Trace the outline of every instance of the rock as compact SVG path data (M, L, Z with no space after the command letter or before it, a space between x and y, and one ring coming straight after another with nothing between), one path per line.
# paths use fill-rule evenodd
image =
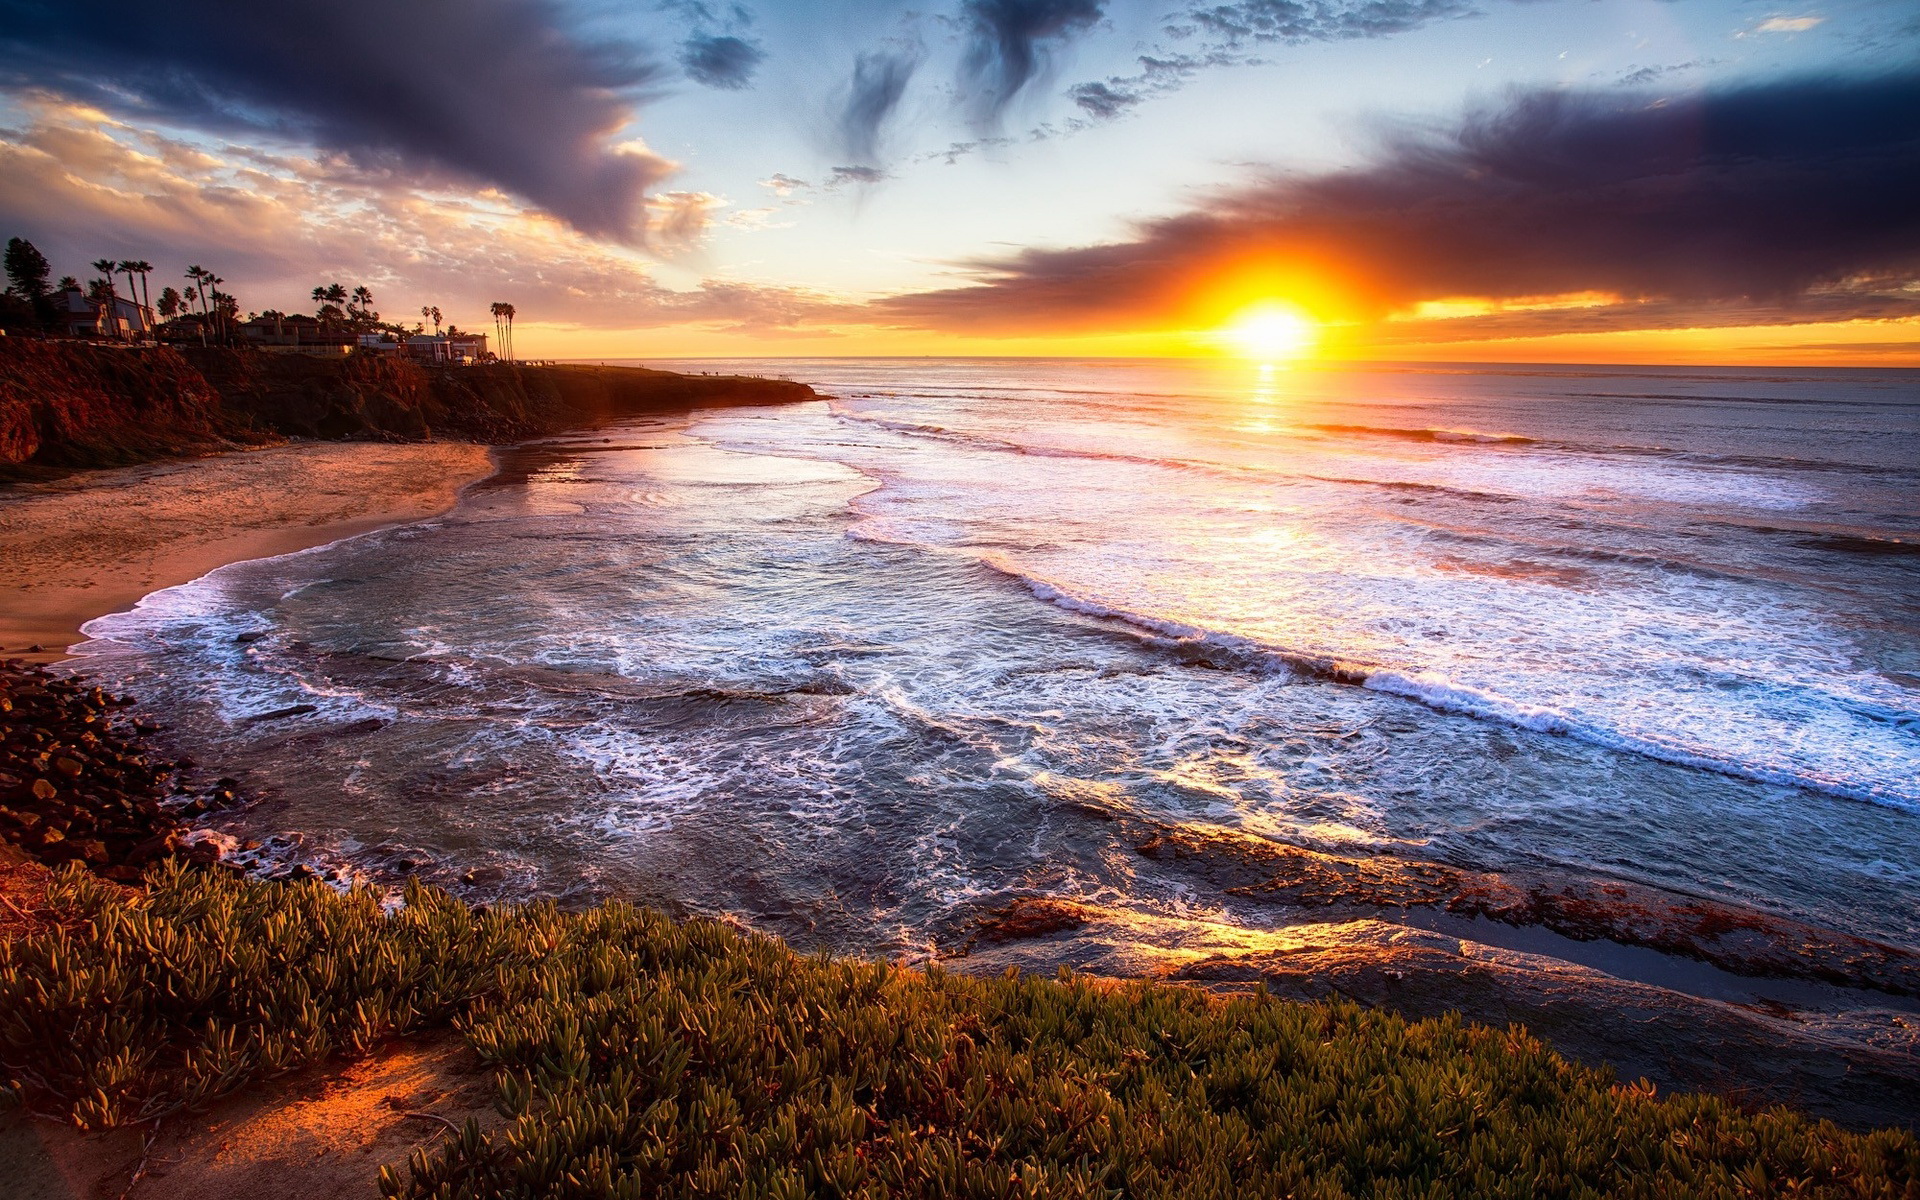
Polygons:
M129 739L140 732L137 724L129 734L113 711L129 703L99 687L12 659L0 666L0 812L0 838L14 842L49 864L79 860L110 878L125 879L124 867L138 867L149 858L172 852L166 835L181 828L178 818L162 810L159 800L172 780L173 764L151 762L142 746Z
M244 719L250 722L261 722L280 719L312 713L318 711L317 706L312 704L297 704L283 708L250 716Z

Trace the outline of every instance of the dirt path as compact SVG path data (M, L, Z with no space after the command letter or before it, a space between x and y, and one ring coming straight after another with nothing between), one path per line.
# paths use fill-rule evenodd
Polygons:
M492 1106L493 1079L458 1038L447 1036L434 1041L397 1044L373 1058L349 1065L336 1064L251 1088L205 1112L177 1116L162 1122L159 1130L129 1129L86 1135L43 1119L14 1118L0 1125L0 1188L12 1200L257 1200L264 1197L366 1200L376 1194L380 1166L403 1163L413 1150L433 1145L471 1116L490 1129L504 1123Z

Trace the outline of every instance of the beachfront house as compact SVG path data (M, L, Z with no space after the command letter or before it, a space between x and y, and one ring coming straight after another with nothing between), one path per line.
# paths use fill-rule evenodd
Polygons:
M55 293L54 300L57 317L67 335L78 337L100 337L124 340L146 340L151 338L155 324L152 310L128 298L116 295L111 306L91 299L81 288L68 288Z
M249 345L272 353L297 353L325 357L342 356L352 351L358 342L356 335L331 328L312 317L301 314L267 313L240 324L241 334Z
M407 338L404 346L407 356L417 361L465 365L487 358L487 337L483 334L458 333L438 335L417 334Z

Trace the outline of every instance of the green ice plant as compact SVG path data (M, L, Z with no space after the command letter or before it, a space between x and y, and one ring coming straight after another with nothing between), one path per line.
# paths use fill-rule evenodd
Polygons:
M107 888L72 870L54 885L55 927L0 947L0 1068L7 1096L93 1129L162 1116L266 1077L337 1056L366 1055L387 1039L451 1025L496 1073L501 1127L474 1123L379 1174L379 1189L394 1200L465 1197L1834 1196L1920 1197L1920 1143L1905 1133L1852 1134L1781 1109L1749 1114L1710 1096L1661 1097L1561 1059L1528 1033L1447 1019L1415 1022L1347 1004L1301 1005L1258 994L1225 1000L1175 986L1013 976L986 978L795 954L777 942L713 921L679 921L619 904L567 915L546 904L480 911L418 885L395 907L371 893L263 883L166 866L141 894Z

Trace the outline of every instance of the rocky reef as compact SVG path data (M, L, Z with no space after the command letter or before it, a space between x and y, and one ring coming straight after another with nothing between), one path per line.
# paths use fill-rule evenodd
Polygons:
M224 778L204 788L189 785L190 761L159 756L143 740L154 728L131 713L132 700L89 684L84 678L59 675L17 660L0 661L0 838L50 866L77 861L113 881L137 882L144 866L164 857L186 856L209 864L218 858L218 847L189 838L189 820L237 802L236 781Z

